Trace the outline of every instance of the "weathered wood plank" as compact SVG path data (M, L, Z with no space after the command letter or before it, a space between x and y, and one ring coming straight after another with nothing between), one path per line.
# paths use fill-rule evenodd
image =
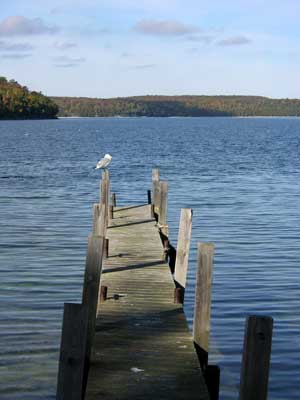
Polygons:
M87 334L87 307L79 304L64 303L64 309L61 342L61 343L58 378L56 400L81 400L84 382L84 373L86 346Z
M151 399L170 400L209 400L207 391L182 306L173 303L174 282L168 265L161 259L162 245L154 220L149 217L149 205L142 207L115 208L115 214L107 233L110 241L110 257L103 261L104 265L100 284L108 287L108 295L105 302L99 302L92 359L86 395L86 400L146 400Z
M268 388L269 368L270 362L272 341L273 319L267 316L249 316L246 321L245 332L243 356L242 363L240 389L240 400L266 400L268 396Z
M186 288L186 280L188 267L188 263L190 244L192 224L192 209L181 209L180 223L179 228L177 245L177 249L175 267L175 272L174 276L175 280L182 288Z

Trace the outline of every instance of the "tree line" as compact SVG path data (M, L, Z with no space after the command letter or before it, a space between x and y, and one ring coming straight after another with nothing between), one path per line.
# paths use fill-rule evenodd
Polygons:
M206 116L300 116L300 100L296 99L273 99L265 97L255 96L138 96L136 97L131 97L104 99L77 97L52 97L52 99L59 107L59 116L72 117L76 116L83 117L110 117L115 116L156 117L189 116L197 117Z
M15 80L8 80L4 77L0 77L0 119L35 119L56 118L59 110L57 104L47 97L36 91L29 91L26 86L22 86Z

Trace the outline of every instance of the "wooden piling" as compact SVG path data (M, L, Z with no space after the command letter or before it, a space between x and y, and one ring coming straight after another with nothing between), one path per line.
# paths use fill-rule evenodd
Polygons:
M87 307L79 304L64 303L64 309L61 342L58 377L56 399L57 400L81 400L84 384L84 373L86 350L88 325L87 312Z
M210 400L219 400L219 396L220 378L220 370L219 366L215 365L208 365L204 371L204 377L207 387L209 394Z
M112 193L112 206L115 207L116 207L116 193Z
M159 211L158 222L161 228L162 233L167 236L168 236L167 217L167 209L168 189L168 183L164 181L160 181L159 184L160 200Z
M210 327L211 292L213 264L214 248L213 243L204 243L198 242L198 264L196 285L193 332L194 341L201 366L204 370L207 367L209 347Z
M159 170L158 168L154 168L153 170L152 168L152 176L153 194L153 198L154 210L155 214L159 214L159 174Z
M192 222L192 209L181 209L181 213L177 245L177 249L175 267L175 274L174 278L177 285L185 290L186 285L186 281L188 266L188 262L190 245Z
M101 285L100 290L100 301L102 302L107 300L107 296L108 288L107 286Z
M151 194L151 190L147 190L147 192L148 204L151 204L152 203Z
M88 246L86 260L86 264L84 280L82 300L83 305L87 306L88 312L88 328L86 350L86 357L88 361L90 358L90 354L94 336L95 330L96 313L98 300L99 290L99 286L102 268L103 248L103 237L97 236L90 236L88 240Z
M273 319L267 316L249 316L246 320L243 355L242 362L240 386L240 400L267 400L268 386L269 370L271 351L272 341Z
M105 205L103 204L98 204L98 203L93 205L93 235L105 237L106 233L106 225L105 218L106 220L105 209Z
M111 204L109 207L109 219L112 220L113 219L114 209L114 208Z
M104 258L108 258L109 256L109 239L107 238L104 239L104 243L103 247L104 245L103 256Z

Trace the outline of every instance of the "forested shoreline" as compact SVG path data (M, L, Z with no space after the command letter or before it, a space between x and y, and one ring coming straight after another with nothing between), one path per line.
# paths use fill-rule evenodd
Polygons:
M137 117L161 117L184 116L198 117L205 116L239 116L243 117L260 116L300 116L300 99L274 99L258 96L138 96L136 97L131 97L104 99L77 97L51 97L54 102L59 106L59 116L68 117L106 117L121 116L128 117L132 116Z
M0 120L29 119L49 119L56 118L59 110L57 105L49 98L38 92L31 91L25 86L21 86L17 81L13 80L8 81L5 77L0 77Z
M141 96L105 99L99 98L75 97L48 97L39 92L29 90L26 86L22 86L14 80L8 81L5 77L0 77L0 119L41 119L61 117L114 117L118 116L127 117L169 117L178 116L191 117L214 116L237 116L241 117L264 116L300 116L300 99L275 99L259 96Z

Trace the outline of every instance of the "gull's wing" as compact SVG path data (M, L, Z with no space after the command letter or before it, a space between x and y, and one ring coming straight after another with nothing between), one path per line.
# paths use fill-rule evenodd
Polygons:
M103 158L97 163L96 168L96 169L100 169L105 168L108 166L111 161L110 159L103 157L105 158Z

